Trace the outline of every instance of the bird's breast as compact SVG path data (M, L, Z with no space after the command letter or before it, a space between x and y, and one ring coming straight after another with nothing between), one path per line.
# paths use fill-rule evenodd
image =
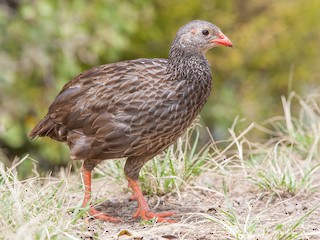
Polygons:
M143 124L144 128L140 133L141 135L140 139L145 139L145 143L146 151L159 151L171 144L187 129L199 113L207 100L209 96L211 88L211 84L208 86L203 86L200 84L191 84L186 79L175 84L173 89L165 91L163 91L161 98L154 106L148 108L147 114L138 114L137 118L132 118L133 122L130 124L137 126ZM146 104L142 104L141 109L146 108Z

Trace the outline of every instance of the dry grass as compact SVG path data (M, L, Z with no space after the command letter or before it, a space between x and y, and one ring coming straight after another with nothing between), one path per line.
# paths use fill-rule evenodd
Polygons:
M126 187L122 171L123 161L107 161L96 169L99 177L93 184L94 201L104 210L125 220L121 224L116 224L93 221L88 224L82 219L86 216L84 210L80 208L82 193L80 177L70 173L70 169L64 169L55 177L49 176L42 178L35 173L35 177L22 181L18 180L16 168L23 161L36 162L27 156L19 160L9 169L0 168L0 236L4 239L142 239L216 239L320 239L319 179L320 147L320 93L312 95L308 99L304 99L293 93L287 99L282 98L284 116L274 118L261 125L251 124L239 133L234 130L239 122L237 118L229 130L231 139L225 141L222 149L221 144L213 141L210 145L198 150L199 134L198 130L191 130L174 146L170 147L166 154L148 163L141 173L141 179L144 191L149 193L148 200L151 207L157 211L172 209L179 213L173 218L178 222L174 224L156 224L151 221L143 222L130 217L137 203L127 201L131 193L124 191ZM269 134L269 140L262 143L253 142L246 138L246 134L253 131L263 131ZM291 106L294 101L301 107L297 117L292 116Z

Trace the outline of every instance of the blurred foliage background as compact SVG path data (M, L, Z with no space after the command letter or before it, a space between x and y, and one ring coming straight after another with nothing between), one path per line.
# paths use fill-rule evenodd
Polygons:
M193 19L202 19L210 21L219 26L235 45L233 49L219 48L208 52L207 56L213 68L214 88L208 104L202 112L202 121L212 132L215 139L224 139L227 135L227 130L236 116L244 117L248 123L253 121L258 122L281 113L280 96L285 95L292 90L304 95L320 85L320 23L319 19L320 1L316 0L303 1L299 0L248 0L234 1L202 0L198 1L142 0L123 1L111 0L75 1L53 0L1 0L0 5L0 159L9 166L15 156L21 156L27 153L39 161L39 168L43 170L53 169L69 162L68 150L65 146L48 139L31 142L26 135L46 112L48 107L65 83L81 72L93 66L128 59L144 57L167 57L170 45L177 30L184 24ZM30 167L26 166L23 171L29 171Z

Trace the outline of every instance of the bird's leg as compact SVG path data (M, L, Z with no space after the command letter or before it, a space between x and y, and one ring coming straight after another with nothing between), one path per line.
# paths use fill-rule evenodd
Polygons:
M149 207L146 201L143 196L142 192L137 182L137 181L132 179L127 176L127 178L129 185L132 189L133 191L133 195L129 198L138 202L138 208L132 217L136 218L140 216L143 220L150 220L154 218L156 218L157 223L158 222L168 222L173 223L176 221L164 218L174 214L174 212L170 212L158 213L158 214L151 212Z
M89 203L90 205L90 207L88 213L91 216L97 219L99 219L105 221L116 222L120 222L121 220L117 218L112 217L98 210L97 210L93 207L92 206L90 202L91 198L91 171L88 170L83 167L82 170L84 185L85 191L85 195L83 200L82 207L84 208L88 206Z

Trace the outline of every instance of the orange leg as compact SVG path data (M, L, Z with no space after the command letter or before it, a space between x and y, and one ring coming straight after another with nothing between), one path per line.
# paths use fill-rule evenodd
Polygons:
M173 223L176 221L164 218L174 214L174 212L170 212L158 213L158 214L151 212L147 203L144 198L141 190L137 182L137 181L130 179L132 178L127 177L128 182L133 191L133 195L129 198L138 202L138 208L132 217L136 218L140 216L143 220L150 220L154 218L156 218L157 223L158 222L168 222Z
M83 208L87 207L87 206L89 202L90 206L88 213L91 216L97 219L99 219L105 221L117 222L121 222L121 220L117 218L112 217L99 211L92 207L90 203L91 197L91 171L89 171L84 168L82 168L83 179L84 183L85 190L85 194L82 205Z

